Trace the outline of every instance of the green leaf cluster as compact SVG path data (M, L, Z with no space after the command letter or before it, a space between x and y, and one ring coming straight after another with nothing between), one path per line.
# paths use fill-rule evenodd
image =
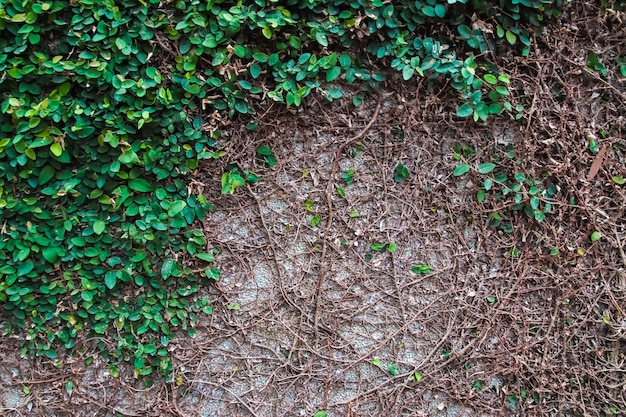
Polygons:
M470 29L472 16L497 22L509 44L514 34L525 45L525 26L558 14L561 0L437 1L330 0L176 1L93 0L67 1L19 0L0 4L0 313L9 318L3 332L23 333L23 353L56 358L58 348L73 349L79 339L115 340L116 348L99 341L99 349L113 360L133 362L137 377L171 373L172 365L166 349L177 328L193 334L199 313L210 313L209 300L198 295L201 286L220 276L202 230L197 226L211 207L199 188L189 186L187 178L203 161L223 157L220 129L228 118L254 115L256 103L265 98L298 107L313 90L334 101L344 95L343 83L359 83L365 90L374 88L387 79L389 66L404 77L448 78L464 102L457 114L481 119L510 109L507 76L496 71L484 57L489 45L485 30ZM231 167L222 175L222 192L229 193L258 176ZM258 158L271 167L277 162L270 148L262 145L258 150ZM405 179L409 172L399 167L397 180ZM352 98L355 104L362 102L361 94Z
M558 186L553 183L547 186L543 185L542 181L532 178L523 172L516 172L512 175L507 173L507 170L492 162L485 162L476 166L475 171L481 178L481 183L475 197L479 203L490 204L494 207L501 206L503 202L508 202L512 211L522 211L529 217L539 222L545 220L546 214L551 212L555 197L558 192ZM512 225L508 222L503 221L502 214L496 210L492 215L490 225L508 232L512 232ZM472 166L466 162L461 162L454 168L453 175L459 177L472 171ZM460 154L455 150L455 159L461 159ZM510 151L507 156L514 157L514 153Z

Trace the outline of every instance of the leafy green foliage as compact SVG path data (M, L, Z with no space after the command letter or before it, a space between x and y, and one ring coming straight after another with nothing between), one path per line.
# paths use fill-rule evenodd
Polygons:
M355 170L351 168L340 174L341 177L344 181L346 185L349 185L353 183L354 181Z
M541 181L528 177L524 172L516 172L511 176L504 170L500 170L494 162L487 162L478 165L475 169L476 174L482 177L482 183L477 192L476 197L478 202L486 204L490 202L488 197L491 196L491 204L498 206L506 200L511 202L510 206L513 211L522 211L529 217L541 222L552 209L553 199L559 190L556 184L552 184L547 187L543 186ZM494 212L490 223L494 227L498 227L508 232L512 231L510 223L503 222L500 213ZM453 172L453 176L463 176L472 170L470 164L464 162L457 165ZM512 151L506 156L514 158L515 154Z
M409 172L407 167L400 163L396 166L396 167L394 171L394 180L399 183L403 181L409 177Z
M431 269L429 265L423 264L419 264L417 265L413 265L411 269L411 271L415 274L419 275L423 275L431 273Z
M228 171L222 174L221 181L222 188L221 189L221 194L230 194L234 193L237 188L244 186L247 182L252 183L256 183L259 179L257 175L246 170L242 174L237 167L233 167Z
M618 58L620 57L616 58L616 63L618 64L620 71L621 75L624 77L626 77L626 58Z
M607 69L594 52L588 52L587 57L587 69L591 71L598 71L602 76L606 77L607 75Z
M225 156L219 145L221 121L240 115L248 118L255 113L255 102L263 97L297 107L314 89L332 101L345 95L340 83L359 83L366 91L386 80L385 65L399 71L404 79L447 77L465 102L456 113L479 120L513 109L508 88L509 80L484 58L489 47L485 31L470 29L472 16L487 17L498 24L498 39L528 47L525 24L537 25L546 17L557 16L561 0L501 0L496 4L480 1L384 2L380 0L303 0L234 2L95 0L73 2L24 0L3 3L0 13L0 211L3 236L0 242L0 306L8 321L3 331L23 333L23 353L57 359L57 348L73 349L79 339L116 340L116 349L102 341L98 345L104 356L133 363L136 376L171 375L172 365L166 347L178 328L193 335L198 314L212 311L207 298L197 297L200 286L220 277L202 230L197 227L211 205L184 179L204 161ZM230 167L222 176L222 192L230 193L258 176ZM277 162L272 151L264 144L257 151L258 158L271 167ZM364 94L357 94L352 102L361 104ZM111 375L120 373L112 362ZM432 27L442 28L442 33L432 33Z
M257 155L258 159L265 163L267 166L272 167L276 166L277 161L276 157L270 147L266 144L261 144L257 149Z

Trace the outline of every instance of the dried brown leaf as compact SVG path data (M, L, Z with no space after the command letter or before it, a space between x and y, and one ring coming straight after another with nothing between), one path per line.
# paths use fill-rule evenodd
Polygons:
M603 146L596 156L592 164L587 177L587 181L591 180L596 176L600 169L602 165L604 156L608 147L605 143Z

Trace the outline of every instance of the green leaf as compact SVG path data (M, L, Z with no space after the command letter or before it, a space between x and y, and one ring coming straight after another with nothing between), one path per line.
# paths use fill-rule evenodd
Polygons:
M351 59L350 55L346 53L342 53L339 58L339 62L342 68L346 69L350 68L352 62Z
M311 225L313 228L317 227L317 226L320 222L320 217L316 215L317 216L313 216L311 220Z
M444 18L446 10L444 5L442 4L437 4L435 7L434 12L435 10L435 15L440 18Z
M212 267L213 268L209 268L205 269L205 274L207 278L217 280L220 278L220 271L218 268Z
M413 265L411 269L411 271L415 274L419 275L424 274L428 274L431 272L431 268L427 265L425 264L422 264L418 265Z
M602 236L602 234L598 231L594 231L590 236L590 240L593 242L595 242L599 240Z
M260 75L262 71L261 67L257 64L256 63L251 65L249 71L251 76L255 79L257 79Z
M539 198L536 197L532 197L529 203L530 205L533 210L537 210L539 206L540 202Z
M129 181L128 186L130 189L141 192L151 192L153 189L153 184L148 181L144 179L138 178L136 178Z
M508 88L504 86L497 86L496 88L495 86L495 91L502 95L502 96L506 96L510 94Z
M59 248L55 247L46 247L42 249L42 254L45 260L53 264L59 259Z
M514 45L516 41L517 38L515 34L514 34L510 31L507 30L506 33L506 38L508 42L512 45Z
M318 411L312 416L315 417L327 417L328 415L327 411L321 410L319 411Z
M169 217L173 217L180 213L187 205L186 201L178 200L171 203L168 209L168 215Z
M493 171L495 167L495 164L491 163L484 163L478 166L478 172L481 174L487 174Z
M398 374L397 366L392 364L388 366L388 372L393 376L399 375Z
M86 302L92 302L93 300L93 292L89 291L82 291L81 294L81 298Z
M474 112L472 105L468 103L465 103L459 107L456 112L457 116L462 117L466 117L471 116Z
M119 50L122 50L126 48L127 46L127 45L124 39L120 38L116 38L115 42L116 46Z
M105 222L101 220L98 220L94 222L93 226L94 234L95 232L97 236L98 235L102 234L106 227L106 226Z
M257 152L259 155L268 156L273 155L273 153L270 147L266 144L262 144L257 148Z
M140 161L137 154L131 149L128 150L126 150L123 154L119 156L118 160L122 163L127 164L134 164Z
M416 371L413 375L413 379L418 383L422 380L422 375L421 373Z
M397 244L394 242L390 242L387 247L387 251L390 253L392 253L396 251L397 249Z
M53 178L55 174L55 169L48 165L47 165L42 168L42 169L39 175L38 180L38 184L41 185L45 184Z
M54 156L59 157L62 155L63 151L62 147L58 142L57 144L56 142L51 144L50 149L51 152Z
M332 87L328 89L328 96L333 99L338 99L342 97L343 96L343 92L340 88L336 88Z
M494 85L498 83L498 79L493 75L491 74L486 74L484 77L485 81L490 84Z
M612 179L616 184L621 185L625 184L626 182L626 180L620 176L612 176Z
M161 270L161 275L164 279L168 279L172 274L172 272L176 264L175 260L171 258L168 258L163 262Z
M435 8L431 6L427 5L422 7L422 13L427 16L430 17L435 17Z
M457 30L460 36L465 39L470 39L472 35L472 31L468 26L464 25L459 25L457 28Z
M114 271L110 271L105 274L105 279L104 281L107 288L112 289L115 287L117 280L116 274Z
M30 149L33 149L46 146L51 144L54 140L50 137L46 137L42 138L39 138L34 140L29 146Z
M194 255L196 256L196 257L207 262L214 262L214 255L210 253L198 253Z
M410 79L414 74L415 71L414 68L408 65L407 65L403 68L402 73L403 79L406 81Z
M454 170L453 173L454 176L461 176L465 174L470 171L470 167L468 164L464 163L457 165Z
M32 261L26 261L28 262L23 262L18 266L17 273L18 276L23 276L28 274L33 270L35 265Z
M486 195L485 190L478 190L477 195L477 201L480 203L484 202Z
M235 45L233 49L233 52L240 58L244 58L246 55L246 51L247 51L245 47L241 45Z
M387 245L386 243L373 243L370 248L374 251L379 251L384 249Z
M315 35L315 37L317 41L320 45L324 47L328 47L328 40L326 35L323 31L319 30L318 30Z
M338 78L341 73L341 69L339 66L335 66L328 71L326 75L326 81L329 82L330 82Z

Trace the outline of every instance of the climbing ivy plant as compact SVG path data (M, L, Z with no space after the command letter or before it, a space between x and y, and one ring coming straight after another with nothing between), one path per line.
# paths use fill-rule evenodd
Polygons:
M72 350L79 340L94 339L113 367L120 361L132 362L137 377L158 373L171 377L172 365L167 348L177 329L193 332L199 314L212 312L208 298L198 296L200 287L220 277L200 223L211 206L199 189L189 185L188 175L204 161L225 156L220 146L220 129L227 118L253 117L258 102L268 99L298 107L312 91L333 100L344 96L344 83L358 83L364 93L386 81L396 69L404 80L446 78L459 95L458 115L481 119L513 109L508 79L489 58L510 45L527 55L533 26L560 13L561 0L439 0L390 2L381 0L256 0L252 1L188 0L0 0L0 310L3 332L21 336L24 355L43 355L55 361L63 349ZM361 93L352 98L356 105L362 101ZM235 178L231 170L221 180Z

